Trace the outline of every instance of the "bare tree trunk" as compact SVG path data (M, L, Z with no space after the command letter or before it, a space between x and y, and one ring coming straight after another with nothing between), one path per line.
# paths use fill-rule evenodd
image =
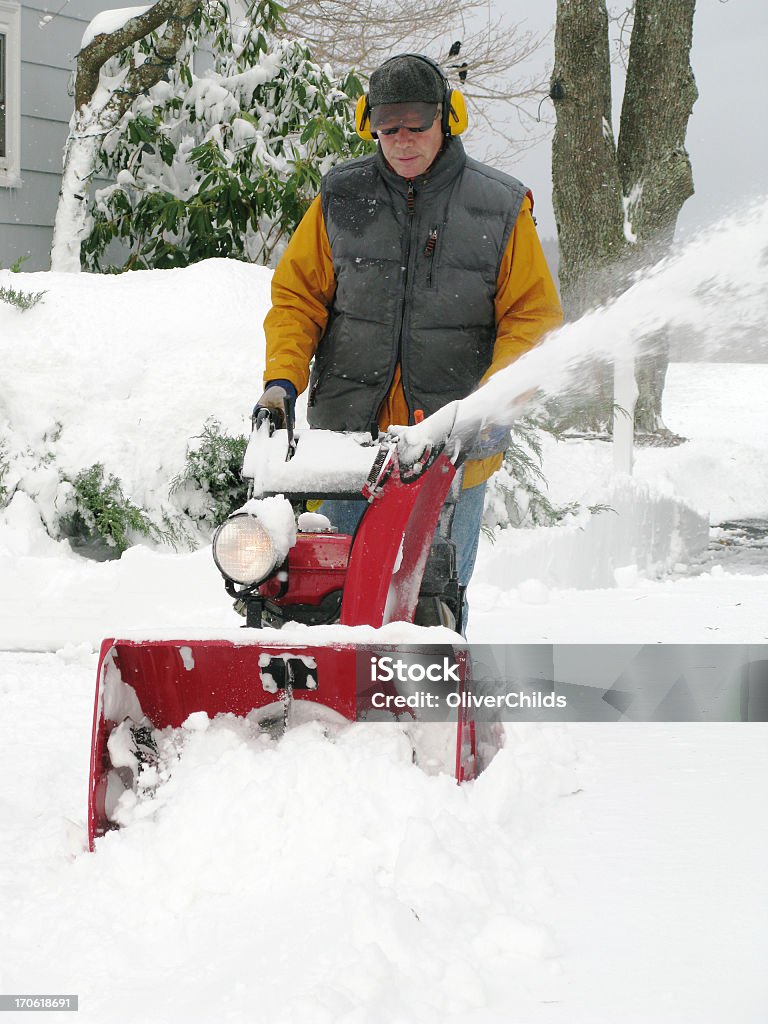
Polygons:
M176 61L191 21L202 0L159 0L156 4L137 17L129 18L121 27L110 33L100 33L78 54L75 83L75 108L66 145L62 183L56 215L51 253L51 270L79 273L81 245L88 233L88 189L103 137L117 125L136 97L155 85ZM163 25L165 26L157 41L154 54L126 69L117 87L102 84L100 73L107 61Z
M558 0L555 42L555 62L550 91L557 117L552 150L553 202L559 237L561 293L566 316L575 319L589 308L605 301L617 290L615 276L625 249L622 197L611 118L610 58L605 0ZM612 412L612 373L607 365L595 362L588 367L589 380L586 390L576 389L571 399L560 405L558 417L562 426L600 432L608 429Z
M640 248L650 247L654 257L660 246L667 247L672 240L678 215L685 202L694 192L691 164L685 145L687 127L698 93L689 60L695 0L636 0L635 16L621 117L621 127L617 156L623 194L628 198L628 217Z
M573 317L623 290L629 271L655 261L670 247L679 210L693 191L691 168L683 140L697 93L689 61L695 0L636 0L618 148L614 146L610 120L610 64L606 0L558 0L554 71L550 94L555 104L557 123L553 145L553 198L560 242L560 280L566 315ZM661 401L667 364L668 338L649 338L650 354L638 360L639 397L636 409L636 431L672 437L661 421ZM589 401L573 404L563 417L563 425L588 430L601 429L608 422L612 400L611 377L595 366L596 379Z
M636 0L617 156L623 191L627 199L627 216L636 240L635 262L639 265L653 263L670 248L680 210L694 191L691 164L685 145L686 128L698 93L689 60L695 0ZM639 358L637 375L640 392L634 424L638 435L653 435L671 442L677 439L665 426L660 411L668 360L669 339L663 335L650 339L651 352Z
M555 42L555 63L551 87L557 118L552 150L553 202L559 235L562 297L568 316L578 316L587 308L599 304L615 291L614 270L625 249L622 197L611 118L610 62L607 15L604 0L558 0Z

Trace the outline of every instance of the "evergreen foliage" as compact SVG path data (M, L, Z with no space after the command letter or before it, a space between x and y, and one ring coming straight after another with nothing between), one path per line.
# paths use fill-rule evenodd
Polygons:
M521 526L529 518L532 526L555 522L558 515L541 488L547 484L541 468L542 454L541 442L536 431L536 425L529 420L523 418L513 426L511 444L505 453L502 467L492 479L489 485L483 522L484 533L492 537L495 528L510 526L517 527Z
M489 482L483 521L483 532L493 540L496 529L545 526L553 526L581 509L577 502L562 506L554 505L545 494L546 479L542 470L542 445L540 431L554 433L539 422L524 417L512 426L512 441L505 454L502 466ZM588 509L593 513L605 510L601 505Z
M120 481L111 473L105 478L104 466L98 463L80 472L72 483L73 491L72 498L73 510L61 520L60 525L64 535L82 543L102 542L120 554L130 546L132 534L159 540L168 540L169 536L154 525L145 511L124 495Z
M22 312L28 310L41 301L46 291L31 293L24 292L10 287L0 286L0 300L14 306Z
M211 417L205 422L201 434L196 437L197 444L188 446L184 471L171 483L171 493L184 494L183 500L184 510L193 518L214 528L224 521L232 510L241 506L246 502L248 485L240 475L248 439L245 435L230 436L216 419Z
M21 273L23 265L30 258L30 254L26 253L18 257L8 268L11 273ZM4 269L3 265L0 262L0 270Z
M211 257L228 257L266 265L274 263L319 188L321 176L337 162L363 151L366 144L355 135L351 105L363 88L354 73L337 80L328 68L315 65L303 41L273 38L280 25L278 5L271 0L257 0L242 21L234 21L226 0L216 0L202 5L190 31L181 60L147 95L139 95L118 127L105 137L96 171L116 183L97 192L90 235L83 247L83 265L91 271L178 267ZM193 68L193 56L206 40L212 48L212 68L198 75ZM128 252L122 267L110 266L107 248L117 238ZM153 50L153 34L135 44L149 58ZM127 51L111 70L118 75L130 56Z

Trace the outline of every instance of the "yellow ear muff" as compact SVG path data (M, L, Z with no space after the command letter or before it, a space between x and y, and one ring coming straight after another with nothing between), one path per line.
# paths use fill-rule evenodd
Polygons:
M368 102L368 96L365 94L359 97L356 105L355 116L355 126L357 134L363 139L367 141L374 141L374 137L371 132L370 127L370 108Z
M450 91L448 98L448 122L447 127L451 136L457 136L463 133L468 127L468 115L465 98L462 93L455 89Z
M457 136L463 133L468 127L468 116L465 98L461 92L455 89L448 92L447 106L447 126L443 128L452 136ZM357 134L366 141L374 141L375 137L372 133L370 127L370 110L367 94L360 96L357 101L355 113L355 126Z

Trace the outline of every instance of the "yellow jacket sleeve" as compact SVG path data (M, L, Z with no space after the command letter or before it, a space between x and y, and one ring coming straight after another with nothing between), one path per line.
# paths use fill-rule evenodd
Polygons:
M562 312L558 296L533 221L531 200L527 197L524 201L501 261L495 301L497 332L491 365L482 378L481 384L535 346L546 333L562 322ZM487 459L467 463L464 476L464 488L481 484L501 466L503 455L497 455Z
M273 275L271 288L272 306L264 322L266 345L265 381L280 379L290 380L300 394L308 385L310 363L325 329L336 286L331 252L322 214L321 201L319 195L312 203L293 235Z
M498 279L495 303L497 334L491 366L482 379L481 384L536 345L546 333L562 322L562 308L533 221L531 200L526 196L502 259Z

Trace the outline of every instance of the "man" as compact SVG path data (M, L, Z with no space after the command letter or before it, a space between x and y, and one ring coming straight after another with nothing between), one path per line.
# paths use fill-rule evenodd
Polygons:
M292 402L309 384L308 417L311 427L372 432L410 423L469 393L537 343L561 318L560 306L533 223L531 195L519 181L467 157L459 137L466 118L462 95L452 91L441 69L425 56L406 54L389 59L371 75L369 95L358 107L357 126L361 135L378 139L378 152L333 168L324 178L321 189L292 238L273 276L271 309L266 319L266 389L258 405L280 409L286 394ZM492 431L467 465L453 526L459 582L466 588L474 568L487 478L500 467L508 432ZM355 528L348 509L335 502L330 517L340 529Z

